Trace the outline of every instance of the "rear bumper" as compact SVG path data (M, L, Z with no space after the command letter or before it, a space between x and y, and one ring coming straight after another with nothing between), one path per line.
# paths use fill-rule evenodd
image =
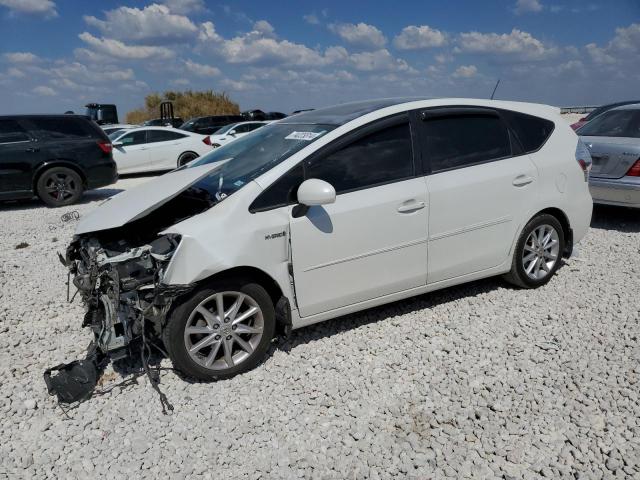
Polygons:
M589 180L589 187L594 203L629 207L636 208L640 208L640 177L632 177L626 176L618 179L608 179L591 177Z
M115 162L113 161L94 166L86 172L86 184L87 189L93 189L110 185L117 182L118 178L118 171Z

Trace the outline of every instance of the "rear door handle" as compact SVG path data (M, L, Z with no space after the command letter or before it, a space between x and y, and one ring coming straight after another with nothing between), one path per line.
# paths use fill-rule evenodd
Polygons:
M36 147L31 147L24 150L27 152L35 153L40 151L40 149Z
M519 175L513 180L512 184L517 187L519 187L527 185L533 182L535 180L531 177L526 175Z
M416 202L412 201L408 201L412 203L409 203L405 202L396 209L400 213L407 213L415 211L420 209L425 208L426 205L424 201Z

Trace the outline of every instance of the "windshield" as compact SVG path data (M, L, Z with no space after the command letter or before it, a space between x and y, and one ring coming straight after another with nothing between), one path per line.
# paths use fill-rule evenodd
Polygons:
M221 135L226 133L232 129L238 124L234 123L229 125L224 126L216 131L215 133Z
M113 141L114 141L126 130L124 129L118 129L108 134L109 139Z
M309 144L315 141L336 127L331 125L277 124L272 124L256 130L228 144L218 148L181 168L191 168L201 165L227 160L222 166L198 182L195 187L206 190L215 197L218 201L233 193L249 182L277 165Z
M640 138L640 110L626 109L624 110L611 110L598 116L578 130L577 134L583 136L625 137Z

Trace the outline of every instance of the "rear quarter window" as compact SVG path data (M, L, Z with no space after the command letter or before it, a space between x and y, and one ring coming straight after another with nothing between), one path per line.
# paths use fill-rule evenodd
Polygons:
M516 135L525 152L530 153L537 151L545 144L555 128L555 124L551 121L534 116L512 111L502 111L502 113L509 123Z

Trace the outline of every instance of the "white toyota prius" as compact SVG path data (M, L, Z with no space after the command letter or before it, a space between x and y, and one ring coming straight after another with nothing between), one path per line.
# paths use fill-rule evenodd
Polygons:
M546 284L588 230L593 205L588 188L589 154L556 109L545 105L469 99L385 99L341 105L307 112L265 126L178 169L118 195L81 219L65 259L88 311L83 323L92 329L99 348L113 358L129 355L136 340L163 342L176 368L199 379L227 378L258 365L275 335L378 305L498 274L522 288L534 288Z

